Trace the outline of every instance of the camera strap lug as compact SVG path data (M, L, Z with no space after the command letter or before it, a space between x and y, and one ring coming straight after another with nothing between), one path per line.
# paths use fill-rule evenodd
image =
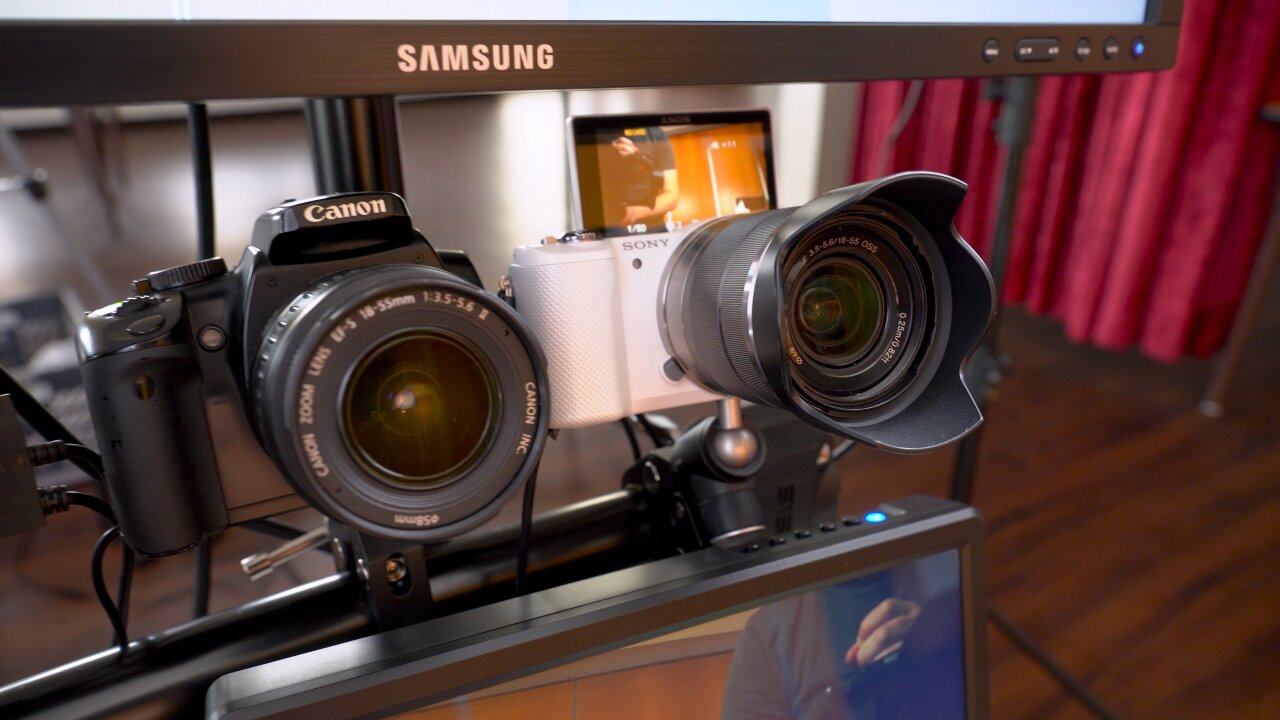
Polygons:
M509 275L503 274L499 280L499 296L508 304L514 307L514 286Z

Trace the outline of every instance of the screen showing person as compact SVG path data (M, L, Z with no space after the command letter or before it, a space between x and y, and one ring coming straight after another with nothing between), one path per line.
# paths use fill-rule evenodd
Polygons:
M579 223L583 228L612 236L670 231L700 220L775 207L767 114L760 112L658 117L654 116L627 116L574 118L574 145Z
M725 686L722 717L726 720L789 718L825 718L859 720L898 718L964 719L966 706L959 551L948 551L763 607L749 618L737 642Z

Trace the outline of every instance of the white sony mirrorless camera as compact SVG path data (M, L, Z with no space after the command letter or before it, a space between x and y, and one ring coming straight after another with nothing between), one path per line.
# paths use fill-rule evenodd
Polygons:
M575 429L632 415L717 399L715 394L690 380L666 348L658 300L669 259L688 233L680 232L605 238L589 233L573 233L516 249L509 279L521 314L529 320L550 356L556 358L549 368L556 396L551 405L552 427Z
M583 233L516 249L509 274L509 293L545 351L550 385L550 425L557 428L582 427L640 413L731 396L790 410L818 428L889 449L911 451L931 449L964 435L982 419L961 378L960 367L984 333L994 308L994 289L985 264L955 232L952 222L967 186L941 174L913 171L829 192L799 207L720 217L666 233L605 238Z

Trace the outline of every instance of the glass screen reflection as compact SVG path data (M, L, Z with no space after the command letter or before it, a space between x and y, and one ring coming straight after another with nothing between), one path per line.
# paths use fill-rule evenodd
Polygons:
M848 720L960 719L965 717L965 674L960 550L950 550L901 563L883 570L552 669L407 715L418 720L509 718L562 718L566 720L620 720L650 718L722 718L730 720L789 718Z
M903 718L960 719L965 715L963 641L959 550L951 550L760 608L747 622L735 648L724 695L723 716L726 720L776 718L895 719Z

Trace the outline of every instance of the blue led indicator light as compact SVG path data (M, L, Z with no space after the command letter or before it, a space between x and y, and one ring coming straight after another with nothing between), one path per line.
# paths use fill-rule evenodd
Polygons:
M1135 58L1140 57L1144 54L1145 50L1145 43L1141 40L1136 40L1133 45L1132 52Z
M864 521L871 523L880 523L885 521L887 517L883 512L869 512L864 517Z

